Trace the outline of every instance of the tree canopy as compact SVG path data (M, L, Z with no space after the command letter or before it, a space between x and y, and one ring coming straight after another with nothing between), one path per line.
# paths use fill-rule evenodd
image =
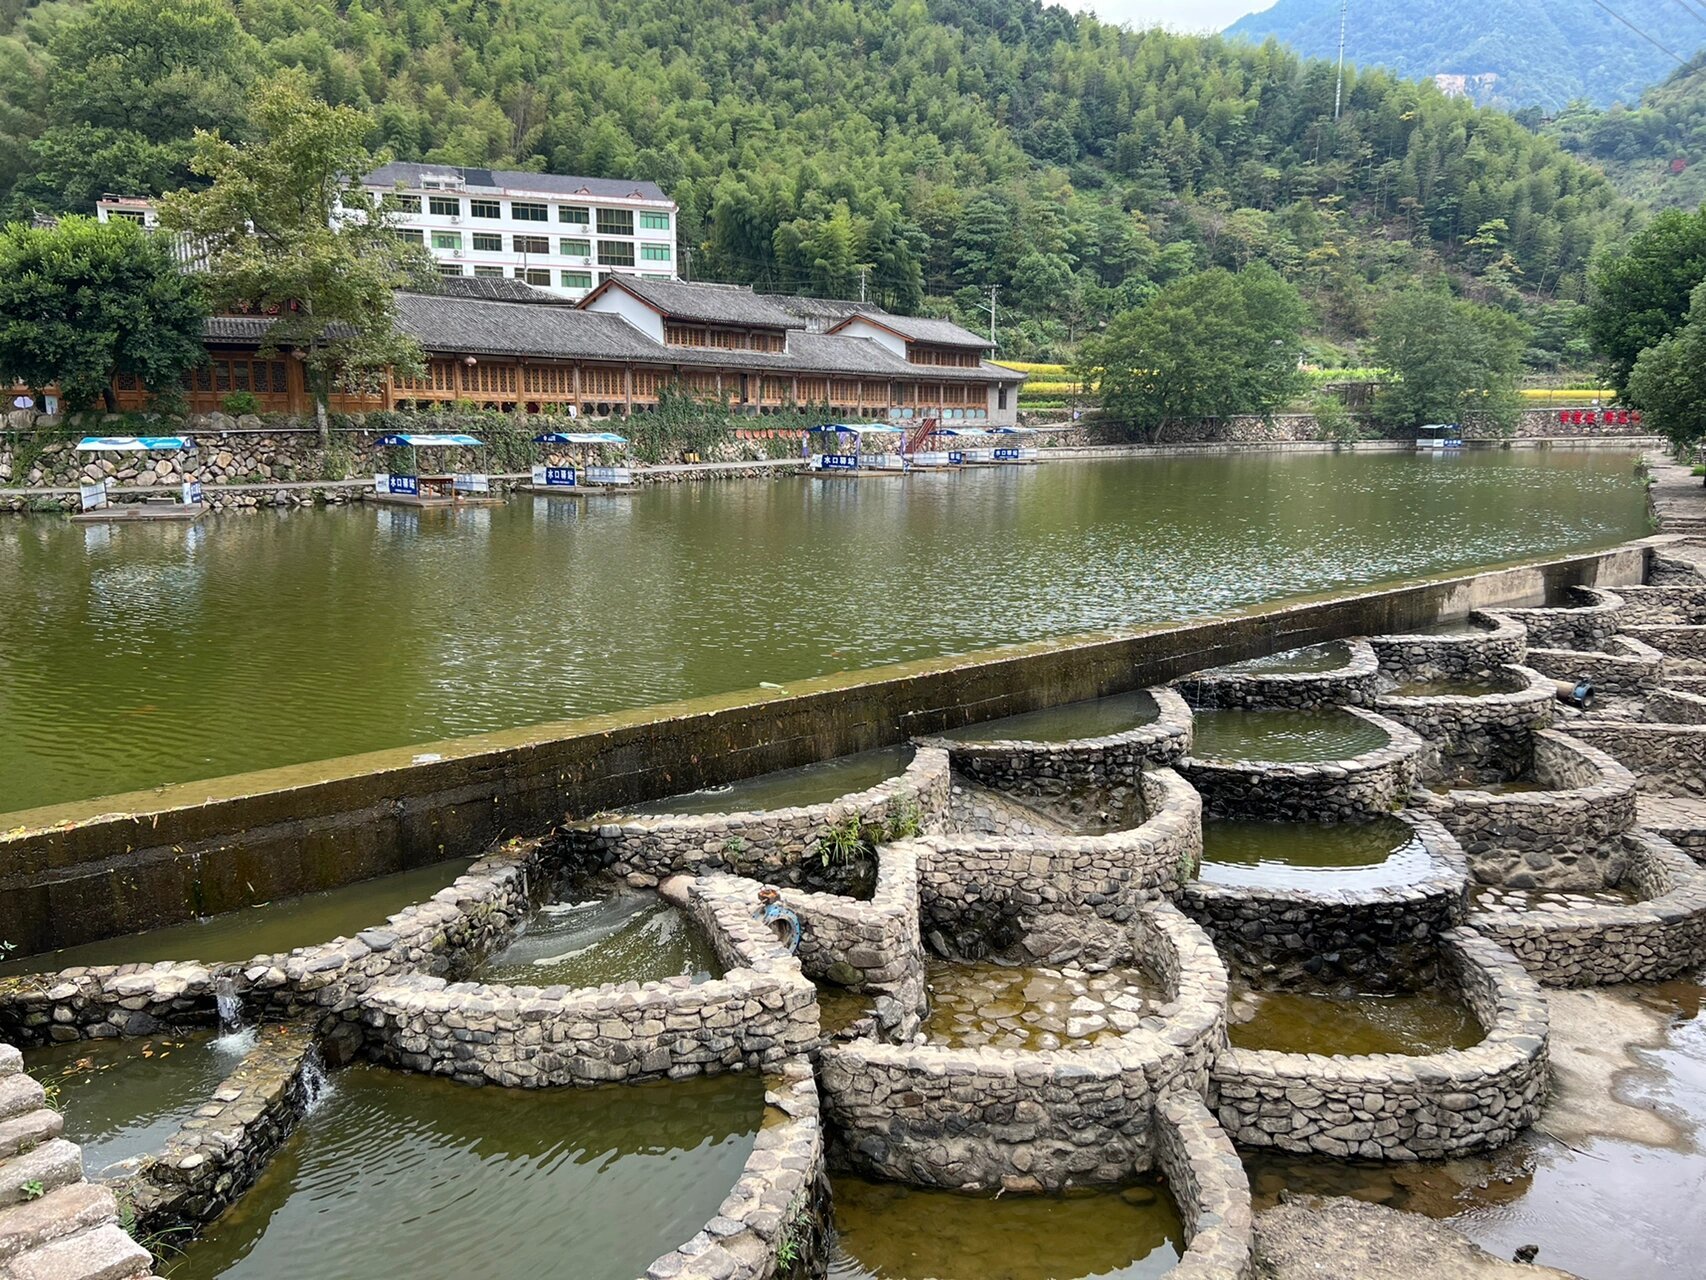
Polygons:
M1416 291L1395 296L1379 314L1376 359L1397 376L1392 385L1382 390L1377 408L1383 418L1396 425L1415 427L1431 423L1455 424L1478 419L1509 429L1521 411L1515 385L1529 333L1521 322L1501 310L1453 298L1437 291Z
M1659 342L1682 322L1689 310L1694 289L1706 276L1706 211L1690 213L1672 209L1662 213L1636 235L1596 263L1592 275L1594 298L1588 321L1589 332L1615 383L1622 387L1643 350Z
M1627 398L1643 410L1649 426L1666 436L1680 451L1693 447L1706 437L1706 282L1694 289L1689 312L1683 325L1640 353L1631 372L1626 389Z
M0 380L20 382L37 392L56 382L69 409L80 409L109 394L115 374L130 374L154 389L179 386L184 371L206 359L201 337L206 310L195 281L180 271L167 246L126 220L102 224L89 217L71 216L48 228L14 223L0 230Z

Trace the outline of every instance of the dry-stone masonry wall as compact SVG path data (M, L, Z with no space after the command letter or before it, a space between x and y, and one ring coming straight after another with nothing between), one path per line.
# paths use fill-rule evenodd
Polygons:
M1392 719L1357 708L1348 708L1349 713L1363 717L1387 732L1388 744L1349 759L1325 762L1283 763L1242 760L1205 760L1192 757L1180 762L1179 770L1201 795L1204 814L1215 817L1234 817L1280 821L1352 821L1393 811L1407 797L1416 780L1424 743L1412 730Z
M903 772L868 789L827 803L748 813L628 816L616 821L585 824L559 832L553 853L571 862L603 865L636 883L654 883L671 875L721 871L753 876L795 865L838 824L853 816L861 826L884 832L899 823L934 830L947 808L950 765L945 750L921 747Z
M1519 889L1600 889L1609 882L1607 860L1622 857L1618 837L1634 827L1637 819L1636 779L1609 754L1556 730L1544 730L1533 735L1534 777L1544 790L1491 793L1467 788L1428 798L1428 806L1461 843L1476 882Z
M1622 596L1609 590L1582 586L1570 586L1566 592L1568 607L1500 609L1504 615L1527 629L1529 646L1587 651L1600 650L1608 640L1620 630L1619 622L1623 604Z
M1543 994L1502 947L1467 929L1457 929L1442 938L1441 964L1487 1032L1484 1041L1468 1049L1413 1056L1391 1054L1337 1057L1229 1048L1217 1057L1210 1096L1221 1123L1239 1145L1346 1158L1385 1160L1449 1159L1506 1145L1539 1117L1547 1088L1548 1018Z
M1476 611L1467 619L1479 629L1468 635L1415 634L1372 637L1369 642L1377 656L1382 673L1399 682L1429 679L1464 679L1482 676L1507 664L1523 662L1529 637L1525 628L1502 614Z
M1423 771L1430 776L1467 774L1487 780L1518 776L1531 768L1533 732L1551 725L1557 690L1547 678L1524 666L1507 666L1494 673L1486 695L1382 696L1376 704L1381 714L1410 728L1429 744Z
M1182 909L1209 932L1230 968L1259 976L1264 987L1353 987L1361 992L1408 990L1426 982L1435 965L1441 935L1462 923L1467 911L1467 868L1456 840L1431 817L1408 810L1397 816L1414 827L1428 857L1428 870L1406 883L1359 889L1332 888L1329 875L1320 889L1245 886L1195 881L1181 895Z
M1152 1165L1167 1177L1190 1245L1176 1267L1167 1273L1168 1280L1246 1280L1253 1272L1253 1221L1248 1182L1237 1152L1198 1094L1184 1087L1166 1089L1155 1105Z
M1633 634L1619 634L1608 639L1603 650L1591 653L1564 649L1530 648L1526 664L1548 678L1576 684L1584 680L1591 681L1598 697L1638 699L1647 697L1659 684L1664 655Z
M1348 705L1372 706L1375 700L1379 676L1376 653L1366 640L1358 639L1348 642L1348 661L1342 668L1319 672L1277 673L1209 671L1182 678L1176 684L1192 707L1250 709L1310 709Z

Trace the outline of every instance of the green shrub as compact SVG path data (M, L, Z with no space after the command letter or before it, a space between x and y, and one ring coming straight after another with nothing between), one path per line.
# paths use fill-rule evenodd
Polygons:
M260 408L259 401L251 392L238 390L230 393L221 400L222 409L229 415L240 416L247 414L257 414Z

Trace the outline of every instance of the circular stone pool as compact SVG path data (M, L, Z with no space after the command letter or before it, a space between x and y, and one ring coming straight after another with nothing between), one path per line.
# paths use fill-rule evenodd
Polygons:
M1174 1268L1185 1248L1183 1228L1171 1194L1160 1179L1147 1175L1120 1191L1054 1196L980 1196L919 1189L845 1175L832 1179L835 1231L828 1280L1156 1280Z
M1202 674L1213 676L1226 675L1266 675L1315 674L1340 670L1351 663L1350 645L1342 640L1287 650L1222 666Z
M708 940L687 914L654 894L623 890L606 896L541 905L534 912L519 938L478 967L475 977L482 982L537 986L593 987L608 983L653 982L685 975L698 984L722 973Z
M1206 820L1203 825L1204 853L1198 879L1209 883L1252 888L1326 889L1367 889L1412 884L1424 879L1435 866L1417 830L1397 818L1379 818L1369 822L1329 824L1234 820Z
M1086 739L1111 737L1154 722L1159 717L1159 708L1153 696L1145 689L1132 692L1070 703L967 726L932 736L958 742L977 743L1008 741L1060 743Z
M1037 1051L1064 1048L1087 1048L1112 1042L1137 1027L1140 1019L1165 1001L1156 978L1144 969L1126 965L1095 973L1075 968L1009 966L991 962L964 963L932 959L925 968L931 996L931 1012L924 1029L931 1043L953 1048L995 1048Z
M629 1280L704 1227L740 1176L763 1115L763 1081L755 1073L602 1088L523 1091L463 1086L442 1080L357 1065L336 1075L329 1093L289 1139L252 1189L164 1272L173 1280L298 1280L369 1280L390 1276L534 1280L542 1276L571 1276L578 1280Z
M1202 709L1195 712L1194 758L1205 761L1243 760L1288 763L1312 763L1349 759L1388 745L1390 738L1379 726L1346 711L1317 711Z
M677 794L623 809L623 816L683 816L764 811L828 803L854 793L865 791L904 772L914 756L911 745L896 745L761 775L726 785Z
M1258 991L1234 986L1229 1004L1228 1033L1232 1046L1239 1049L1331 1056L1383 1054L1423 1055L1472 1047L1485 1039L1485 1032L1467 1006L1453 992L1433 991L1388 995Z

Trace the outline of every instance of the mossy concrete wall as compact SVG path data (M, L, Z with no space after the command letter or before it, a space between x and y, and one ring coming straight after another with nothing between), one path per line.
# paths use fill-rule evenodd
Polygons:
M1569 585L1617 586L1643 582L1649 547L1639 542L1601 552L1414 585L1271 606L1205 622L1064 639L800 681L783 691L751 690L656 707L0 815L0 935L28 953L184 920L481 851L500 836L537 833L563 820L1053 705L1161 684L1192 671L1307 644L1353 636L1405 631L1476 608L1534 605L1560 600Z

